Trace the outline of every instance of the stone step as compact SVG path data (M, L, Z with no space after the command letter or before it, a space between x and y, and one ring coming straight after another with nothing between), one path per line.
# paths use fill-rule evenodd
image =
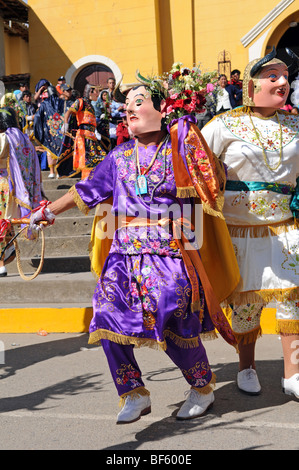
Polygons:
M80 235L76 236L68 235L66 236L60 236L46 237L45 244L45 257L53 256L58 257L62 256L69 257L77 256L88 255L89 251L88 251L90 239L90 235ZM25 258L34 257L38 256L41 252L41 239L36 242L32 242L27 240L18 240L19 249L21 254L21 259ZM45 229L45 231L51 229Z
M0 304L2 308L6 305L12 306L16 305L32 303L36 306L57 303L62 305L67 304L90 305L93 294L97 281L91 272L78 272L74 273L42 273L31 281L24 281L17 273L0 279Z
M90 272L90 258L87 254L86 256L82 255L83 256L63 257L64 256L58 257L51 256L49 257L45 257L43 262L42 273L65 273L86 272ZM31 274L36 271L39 265L40 261L40 256L35 258L22 258L21 264L24 274ZM18 273L18 268L17 264L16 259L7 266L8 277L9 275Z
M56 221L62 217L77 219L79 217L85 217L85 214L80 211L76 205L75 207L68 210L60 214L56 217L55 223L56 225ZM95 212L95 209L91 209L88 213L88 216L93 216ZM52 203L54 201L53 199ZM63 195L62 193L61 196Z
M57 216L53 225L44 228L44 233L46 238L60 237L77 236L87 235L90 236L93 222L93 215L83 215L79 212L76 217L67 217L63 214ZM15 227L15 233L17 234L20 229L20 226ZM18 241L22 239L23 235L21 234L17 239Z
M48 189L44 191L46 197L49 201L53 202L60 198L61 197L66 193L69 191L67 190L57 189L53 188L55 189Z
M56 221L57 220L62 217L70 217L74 219L75 219L82 216L85 217L85 214L81 212L77 206L74 207L60 214L56 217ZM95 209L91 209L93 210L89 210L88 215L93 216L95 212Z
M60 237L79 236L86 235L90 236L92 227L93 220L93 216L85 216L78 212L76 217L65 217L66 213L61 214L56 218L55 223L51 226L45 228L44 233L46 238Z
M42 174L42 182L44 191L56 189L62 190L66 191L72 187L76 182L80 181L80 179L74 178L52 179L48 179L44 173L43 171Z
M80 209L76 206L60 214L56 217L56 221L62 217L72 218L75 219L79 217L85 217L85 214L79 210ZM93 216L95 213L95 209L90 209L87 215L89 216ZM49 199L52 203L53 202L57 199L63 195L64 194L60 194L57 198Z

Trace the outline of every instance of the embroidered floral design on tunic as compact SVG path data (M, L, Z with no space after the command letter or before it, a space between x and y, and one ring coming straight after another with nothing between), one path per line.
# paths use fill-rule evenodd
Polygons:
M297 276L298 274L299 276L299 259L298 248L297 243L296 245L292 245L288 247L289 248L283 247L282 251L285 257L285 261L282 264L282 268L287 270L291 270L295 272Z
M135 281L132 281L129 287L131 296L136 298L138 300L139 308L141 307L143 316L143 322L146 329L151 330L155 327L156 321L154 314L157 312L159 299L161 295L161 288L167 285L163 282L157 282L158 277L155 271L155 265L150 263L149 259L144 261L141 270L140 267L140 259L134 257L135 260L130 274ZM130 300L127 295L126 297L130 304Z
M277 319L282 320L288 320L295 321L293 320L299 321L299 301L294 301L290 300L292 301L283 301L285 302L279 304L278 309Z
M208 181L212 178L211 169L211 165L208 159L206 152L200 146L201 144L199 140L194 137L196 136L191 136L188 144L185 144L185 148L187 151L186 159L188 163L191 174L192 180L196 182L196 184L202 184L197 177L198 173L197 168L202 172L202 176L204 181ZM192 145L192 140L194 141L194 145Z
M232 324L233 330L237 333L250 331L258 327L260 323L260 319L263 307L263 305L259 304L255 304L247 303L247 305L243 305L238 307L231 305L232 311Z
M238 138L244 141L257 146L260 148L258 140L248 118L247 114L242 114L239 116L230 115L229 113L221 116L221 118L225 126ZM259 119L259 133L260 139L265 150L275 152L280 146L280 132L278 127L274 131L273 125L271 120L267 120ZM286 115L279 115L282 128L282 147L288 144L295 138L299 131L299 123L296 116Z
M63 116L56 112L48 118L47 122L47 126L48 124L50 134L55 137L59 131L59 134L61 134L61 129L64 122Z
M270 216L276 216L278 220L282 220L289 212L289 205L290 197L286 196L274 199L271 196L271 191L247 191L241 190L233 199L230 206L235 206L239 205L240 207L243 205L248 208L248 211L253 214L263 217L266 221Z
M117 282L117 277L118 279L117 273L115 270L111 269L106 271L101 282L101 286L102 292L98 292L99 290L99 285L97 285L96 290L98 293L97 305L102 308L102 302L105 300L110 304L109 309L114 309L113 304L115 300L115 284L113 283Z
M113 242L111 248L111 252L133 255L146 254L155 254L164 256L181 257L180 251L175 241L176 240L169 240L170 237L168 232L159 227L152 230L142 227L135 228L129 227L130 228L123 229L118 232L118 237ZM157 238L160 233L161 237Z
M127 144L127 148L125 143L125 150L116 148L115 151L115 162L119 179L118 184L125 185L134 190L135 187L136 175L135 171L136 167L136 163L134 158L132 158L134 153L134 148ZM172 187L174 188L174 179L171 158L167 158L166 169L164 162L164 153L163 146L157 157L148 175L147 181L148 185L148 193L151 197L153 189L160 180L163 183L159 187L159 192L165 191L165 183L172 183ZM171 154L171 148L167 148L166 153L166 158ZM165 181L164 178L164 170L165 172Z
M34 149L26 146L22 146L18 144L16 146L16 151L21 154L22 158L19 159L18 162L26 192L24 196L28 197L31 202L35 207L39 202L39 194L36 194L37 183L36 180L36 170L32 163L34 160Z

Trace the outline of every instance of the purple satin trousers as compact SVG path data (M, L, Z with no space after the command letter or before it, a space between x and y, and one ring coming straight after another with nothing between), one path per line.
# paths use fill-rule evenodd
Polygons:
M107 340L102 339L101 344L106 355L111 373L119 396L132 392L136 388L145 386L142 378L142 374L135 358L133 345L123 345ZM193 348L181 348L169 338L166 338L167 346L166 353L169 357L180 370L189 385L198 389L205 387L212 381L212 373L205 350L200 340L198 346Z

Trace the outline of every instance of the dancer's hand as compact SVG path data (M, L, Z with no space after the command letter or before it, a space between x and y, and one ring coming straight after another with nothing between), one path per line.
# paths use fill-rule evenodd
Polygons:
M64 123L61 128L61 132L64 134L65 134L67 133L69 128L69 124L68 123Z
M48 225L52 225L55 220L55 216L47 206L51 203L48 201L41 201L40 206L33 210L30 216L30 222L27 231L27 238L32 239L37 238L39 233L43 228L45 224L39 224L39 222L44 221L48 222Z

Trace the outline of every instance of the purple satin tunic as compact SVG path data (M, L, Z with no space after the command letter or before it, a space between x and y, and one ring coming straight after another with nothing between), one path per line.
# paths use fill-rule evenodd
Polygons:
M200 322L198 313L191 312L191 286L180 251L173 238L171 228L154 224L150 226L122 227L115 231L112 245L94 294L93 303L94 314L90 326L90 342L96 342L104 338L124 344L138 344L156 342L165 347L165 336L177 337L179 342L189 344L201 334L214 329L206 308L202 293L202 304L205 313L203 323ZM193 203L193 199L179 199L176 195L176 188L172 164L171 143L164 144L153 164L146 175L147 183L147 194L141 195L136 190L136 177L139 175L134 148L135 142L131 140L114 148L86 179L76 183L76 191L87 207L93 208L113 196L112 214L119 217L138 217L154 220L158 218L173 218L189 216ZM157 148L156 145L138 149L141 170L148 167Z

